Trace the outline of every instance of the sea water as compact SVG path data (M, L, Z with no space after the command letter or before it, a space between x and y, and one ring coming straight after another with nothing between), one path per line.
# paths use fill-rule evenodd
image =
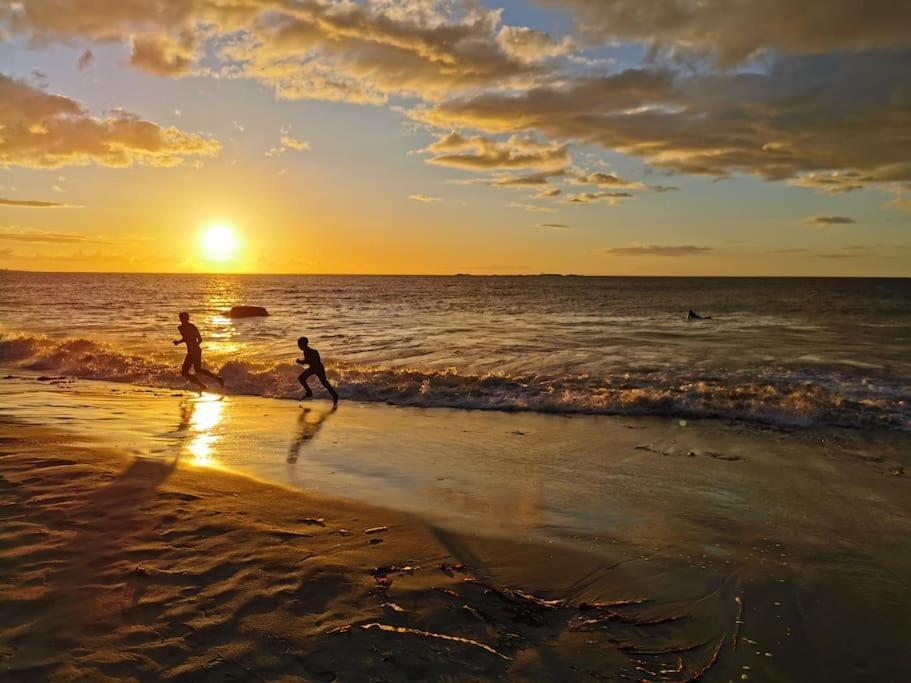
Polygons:
M230 393L289 399L299 394L296 338L305 334L320 352L343 398L400 405L537 412L710 417L798 426L830 426L911 430L911 279L511 277L185 275L24 273L0 271L0 363L45 373L167 387L187 386L179 372L184 347L173 347L179 311L188 311L203 335L204 363L224 375ZM270 317L233 320L223 314L234 305L264 305ZM689 308L712 320L687 321Z

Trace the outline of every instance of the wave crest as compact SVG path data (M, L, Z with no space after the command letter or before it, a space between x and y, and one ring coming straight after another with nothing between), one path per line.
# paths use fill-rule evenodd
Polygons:
M689 368L644 371L612 376L534 373L515 375L491 373L481 375L463 374L453 368L442 370L383 368L340 363L330 368L330 377L344 398L409 406L562 413L645 415L730 419L795 426L829 425L833 426L911 430L911 399L901 387L830 373L799 373L781 368L706 372ZM188 386L173 365L86 339L57 340L33 336L0 336L0 362L13 367L90 379L179 388ZM294 398L300 389L297 380L300 368L291 363L274 364L245 360L231 360L220 369L231 393L278 398Z

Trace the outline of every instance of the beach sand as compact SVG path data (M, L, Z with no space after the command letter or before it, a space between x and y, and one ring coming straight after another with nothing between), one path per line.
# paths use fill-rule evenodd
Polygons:
M656 669L675 664L678 654L657 657L644 651L676 648L687 672L707 667L721 643L708 624L675 638L674 620L683 616L678 606L637 604L643 597L631 586L613 586L611 605L583 607L610 585L597 559L506 543L470 542L399 513L309 496L235 476L180 467L166 461L124 457L102 448L68 445L65 433L8 423L0 427L3 498L2 563L0 661L7 680L105 678L224 680L381 680L542 676L559 680L624 671L635 676L637 657ZM523 574L524 586L542 590L541 598L506 588ZM588 581L571 586L566 578L568 569ZM734 628L734 613L725 615L725 632ZM734 610L732 595L715 608Z
M616 487L616 501L599 501L614 516L591 522L604 533L576 532L566 539L545 524L533 533L516 533L516 520L479 526L475 517L421 515L313 492L279 486L221 470L205 460L217 437L229 453L229 435L184 435L180 447L151 448L120 432L110 401L126 404L139 396L106 398L89 382L72 414L95 414L94 436L62 427L46 394L39 394L49 413L26 422L9 415L28 402L27 393L7 394L0 426L0 676L5 680L471 680L827 680L902 680L911 665L907 644L911 621L908 482L894 458L860 459L845 445L809 452L806 441L754 430L735 437L713 424L698 426L689 449L654 422L579 422L575 440L559 427L567 444L585 444L585 429L608 433L623 452L615 467L639 473L640 488ZM550 443L543 418L453 412L445 419L450 435L472 432L460 449L499 438L477 430L495 423L503 439L521 440L526 430L539 429L539 441ZM379 460L410 440L394 411L351 406L346 431L369 431L371 420L386 426L386 451L361 454ZM761 476L755 487L764 507L751 501L737 517L738 481ZM236 421L252 420L263 403L238 401ZM793 470L761 456L793 456ZM482 513L494 520L502 510L493 505ZM308 445L297 444L302 463L309 458ZM534 518L550 505L538 500ZM302 443L317 438L304 429ZM198 462L180 455L204 454ZM698 481L716 482L704 491Z

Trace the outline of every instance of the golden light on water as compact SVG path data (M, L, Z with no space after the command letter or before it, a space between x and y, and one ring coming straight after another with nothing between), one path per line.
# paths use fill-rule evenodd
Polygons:
M217 397L204 395L201 399L192 401L190 405L189 428L193 433L185 447L186 454L190 456L190 464L198 466L213 466L217 464L215 453L220 436L214 431L223 420L224 401Z
M229 262L237 256L240 246L240 241L234 227L227 223L219 222L210 225L203 230L200 242L203 256L206 260L224 263Z

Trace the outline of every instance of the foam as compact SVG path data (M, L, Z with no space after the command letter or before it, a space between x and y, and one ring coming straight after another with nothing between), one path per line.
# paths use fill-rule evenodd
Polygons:
M911 398L899 387L829 371L812 373L777 369L714 371L709 376L686 368L653 370L608 376L578 374L528 373L513 376L505 373L463 374L454 369L408 369L367 366L341 362L329 367L329 376L344 398L409 406L558 413L656 415L689 418L719 418L793 426L830 426L911 430ZM86 339L57 339L26 335L0 336L0 363L12 367L81 378L185 389L187 385L175 365ZM226 362L220 369L230 393L290 399L300 394L297 379L300 368L292 363L276 364L242 359Z

